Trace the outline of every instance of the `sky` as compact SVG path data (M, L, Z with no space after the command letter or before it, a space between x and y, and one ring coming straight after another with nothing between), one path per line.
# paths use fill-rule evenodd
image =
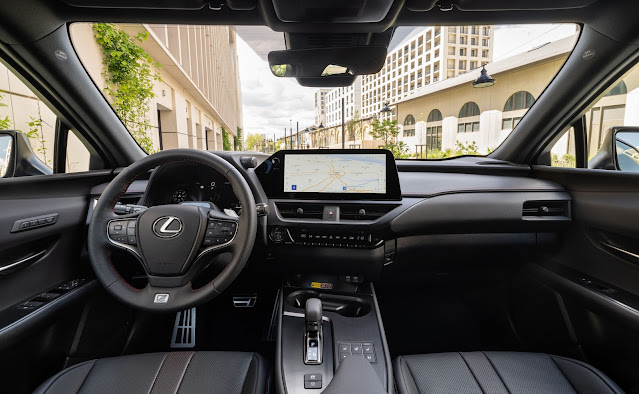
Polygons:
M266 61L259 57L242 38L238 35L237 44L243 111L244 136L253 133L266 134L270 140L274 135L278 138L284 136L284 128L288 129L291 120L294 132L298 121L300 130L314 124L314 94L317 88L306 88L299 85L294 78L279 78L272 75ZM522 53L549 42L555 41L575 33L575 25L542 24L544 25L507 25L495 26L495 37L493 62Z

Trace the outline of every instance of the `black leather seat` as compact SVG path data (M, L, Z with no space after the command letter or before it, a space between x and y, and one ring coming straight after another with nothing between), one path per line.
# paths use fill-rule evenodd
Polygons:
M442 394L446 393L465 394L517 394L594 393L616 394L624 392L599 370L583 362L563 357L537 353L495 352L462 352L460 353L449 353L400 356L394 362L394 374L396 390L399 394Z
M54 376L40 386L34 393L59 394L91 393L126 394L161 394L165 393L178 394L204 393L237 394L267 393L269 370L264 359L256 353L224 352L175 352L171 353L157 353L107 358L85 362L66 369Z

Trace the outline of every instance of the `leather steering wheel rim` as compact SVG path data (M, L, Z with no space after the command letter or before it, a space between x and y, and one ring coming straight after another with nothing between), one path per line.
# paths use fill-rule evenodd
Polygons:
M186 309L205 302L215 297L225 290L235 279L244 267L252 251L256 236L257 226L257 217L255 200L249 185L237 169L225 160L210 152L190 149L175 149L155 153L133 163L116 176L105 189L94 207L88 232L88 250L91 263L97 278L104 288L117 299L126 304L142 310L171 312ZM205 165L225 176L231 184L232 188L242 207L241 215L235 219L237 231L227 247L220 250L224 252L231 250L232 258L218 276L200 288L193 289L188 275L179 277L188 283L177 284L164 277L150 275L144 266L150 283L143 289L138 289L132 286L121 277L111 262L112 249L119 246L110 239L108 225L115 220L128 219L144 222L134 215L121 216L115 214L113 210L117 202L133 181L153 168L173 162L189 162ZM137 225L138 236L142 231L155 231L151 228L141 228ZM218 218L224 219L224 214L208 213ZM196 270L194 263L188 270ZM139 216L147 213L142 211ZM172 207L167 205L159 207Z

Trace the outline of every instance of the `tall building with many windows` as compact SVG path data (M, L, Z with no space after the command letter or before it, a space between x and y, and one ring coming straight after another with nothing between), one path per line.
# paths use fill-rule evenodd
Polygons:
M357 117L366 119L377 115L385 102L392 104L407 97L411 93L436 82L474 70L492 61L493 55L494 29L490 26L431 26L416 28L396 42L391 42L384 66L378 73L359 77L352 86L332 89L327 92L323 89L316 92L316 125L323 124L327 127L333 127L341 124L341 98L345 98L345 122ZM317 100L318 94L326 97L324 104ZM324 107L326 112L326 118L318 117Z
M394 103L406 97L411 93L430 84L479 68L484 64L491 62L493 55L494 29L490 26L433 26L416 29L401 42L389 50L384 67L377 74L362 76L362 116L366 118L377 114L385 102Z
M324 123L326 118L326 94L332 90L330 89L321 89L315 92L315 117L314 121L315 125L319 125Z
M341 125L342 121L342 99L344 99L344 121L346 122L355 117L361 116L361 89L362 85L361 78L357 78L355 82L351 86L335 88L326 93L325 97L326 99L326 118L324 122L325 127L331 127Z

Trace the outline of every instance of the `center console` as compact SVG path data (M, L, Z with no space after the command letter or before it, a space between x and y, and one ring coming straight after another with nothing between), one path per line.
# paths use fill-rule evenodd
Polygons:
M390 359L373 285L365 282L354 287L351 283L344 283L341 277L311 275L297 280L281 290L276 366L277 382L281 392L290 394L307 393L390 393L392 378Z

